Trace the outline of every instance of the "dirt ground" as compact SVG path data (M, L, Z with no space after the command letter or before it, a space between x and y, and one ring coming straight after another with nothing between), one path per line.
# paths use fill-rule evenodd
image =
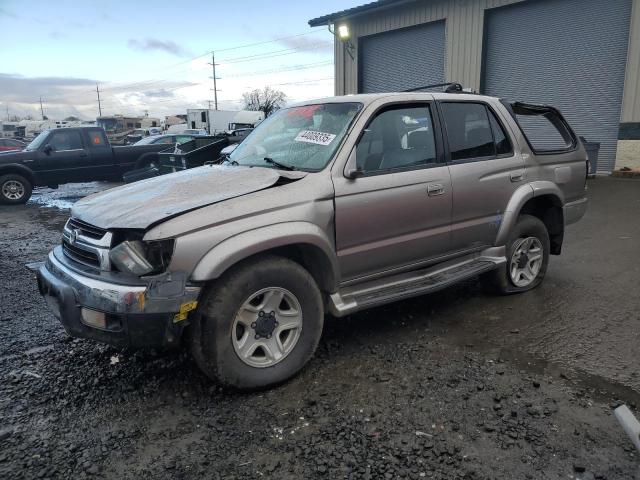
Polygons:
M186 352L126 351L67 337L38 294L34 274L24 265L41 260L58 241L72 201L107 185L91 184L37 192L26 207L0 207L0 478L217 479L271 478L420 479L640 479L640 459L612 415L612 408L622 403L640 407L640 366L637 353L640 342L640 181L600 177L589 184L590 207L584 220L567 231L563 255L552 258L545 282L539 289L520 296L496 297L484 294L475 280L435 294L367 311L342 319L327 318L318 353L300 375L284 386L260 393L240 394L223 390L202 375Z

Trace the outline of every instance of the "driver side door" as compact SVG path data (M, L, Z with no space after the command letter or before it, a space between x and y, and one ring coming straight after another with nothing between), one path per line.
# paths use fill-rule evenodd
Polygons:
M76 130L71 130L67 131L62 129L53 131L43 146L40 147L38 154L37 168L34 169L38 175L49 185L74 182L79 182L83 180L83 168L89 159L87 154L83 146L83 142L80 133Z

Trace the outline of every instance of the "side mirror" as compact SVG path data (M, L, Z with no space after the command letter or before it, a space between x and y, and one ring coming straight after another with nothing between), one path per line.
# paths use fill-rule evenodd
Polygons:
M46 155L50 155L54 150L54 148L49 144L48 144L44 146L43 151Z
M352 180L360 177L364 176L364 171L362 168L358 166L359 167L348 169L346 173L347 178L352 179Z

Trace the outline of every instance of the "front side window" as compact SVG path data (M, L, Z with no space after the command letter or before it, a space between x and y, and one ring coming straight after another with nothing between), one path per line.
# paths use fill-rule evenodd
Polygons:
M278 111L261 123L230 155L230 161L240 165L270 167L310 171L319 171L328 164L356 115L362 107L362 103L328 103L287 108Z
M428 105L408 106L403 105L390 108L378 113L365 129L356 148L356 167L366 173L371 172L423 166L437 163L436 145L431 111Z
M71 150L82 149L82 143L81 138L79 132L75 131L56 131L52 136L49 142L54 151L62 151Z
M495 156L495 148L493 136L486 108L483 104L462 102L445 102L441 104L446 128L452 162L457 161L485 157Z

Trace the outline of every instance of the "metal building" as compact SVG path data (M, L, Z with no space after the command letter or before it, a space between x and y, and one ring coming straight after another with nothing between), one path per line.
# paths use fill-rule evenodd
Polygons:
M382 0L310 20L310 26L328 25L332 31L346 26L348 38L335 37L335 94L341 94L403 90L444 81L458 82L481 93L530 102L551 104L561 109L580 136L601 144L598 166L599 172L609 172L615 167L620 125L624 125L626 131L640 132L640 0Z

